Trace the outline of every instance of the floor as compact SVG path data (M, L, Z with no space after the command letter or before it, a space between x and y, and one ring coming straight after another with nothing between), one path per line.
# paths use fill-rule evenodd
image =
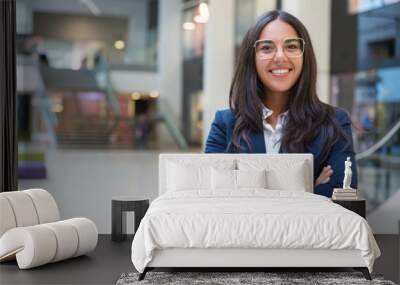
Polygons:
M27 270L19 270L15 262L9 262L0 264L0 285L19 284L81 284L115 284L122 273L134 271L130 258L130 249L132 237L121 243L112 242L110 235L100 235L96 250L87 256L83 256L48 265Z
M130 258L130 249L132 237L128 237L126 241L118 243L111 241L110 235L100 235L98 245L95 251L87 256L80 257L28 270L19 270L15 262L11 262L0 264L0 285L29 284L114 284L122 273L134 271ZM383 274L385 278L393 281L398 284L400 276L400 237L397 235L377 235L375 236L383 255L376 261L374 271Z

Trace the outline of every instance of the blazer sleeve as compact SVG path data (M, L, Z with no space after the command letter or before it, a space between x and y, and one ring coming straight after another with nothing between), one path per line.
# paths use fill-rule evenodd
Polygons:
M209 133L208 136L205 147L205 153L225 153L226 151L227 146L226 125L223 120L222 112L221 111L217 111Z
M321 184L314 188L314 193L326 196L331 197L333 192L333 188L342 188L343 186L344 173L345 167L344 163L349 156L352 163L352 176L351 187L356 189L358 185L357 170L357 166L355 158L355 154L353 144L351 125L350 119L346 112L342 112L340 121L341 126L349 140L349 143L343 138L334 145L328 158L327 164L332 166L333 173L328 183ZM316 177L320 176L318 174Z

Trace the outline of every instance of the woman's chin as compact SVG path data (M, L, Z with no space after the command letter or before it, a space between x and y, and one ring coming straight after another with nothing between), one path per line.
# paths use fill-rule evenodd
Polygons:
M283 93L289 91L292 86L288 85L280 86L273 85L275 86L268 86L268 90L271 91L275 93Z

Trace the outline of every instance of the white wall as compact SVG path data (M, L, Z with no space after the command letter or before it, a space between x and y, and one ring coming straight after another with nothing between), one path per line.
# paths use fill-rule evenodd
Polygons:
M203 117L203 142L205 142L216 111L224 108L228 108L229 104L229 93L231 81L233 76L234 62L234 0L209 0L209 8L210 16L206 31L205 51L204 58L204 98L203 102L204 106Z
M331 32L330 34L331 26L331 0L309 0L305 1L293 0L282 0L282 10L289 12L298 18L306 27L310 35L316 55L317 63L317 93L320 99L325 102L329 102L330 78L330 44Z

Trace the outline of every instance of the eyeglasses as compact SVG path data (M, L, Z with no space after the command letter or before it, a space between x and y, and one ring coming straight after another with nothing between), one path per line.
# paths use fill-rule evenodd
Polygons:
M293 58L302 56L304 51L305 41L301 38L287 38L283 40L282 48L284 53L287 57ZM272 59L275 55L278 49L274 41L266 39L267 40L257 40L254 44L256 55L259 59Z

